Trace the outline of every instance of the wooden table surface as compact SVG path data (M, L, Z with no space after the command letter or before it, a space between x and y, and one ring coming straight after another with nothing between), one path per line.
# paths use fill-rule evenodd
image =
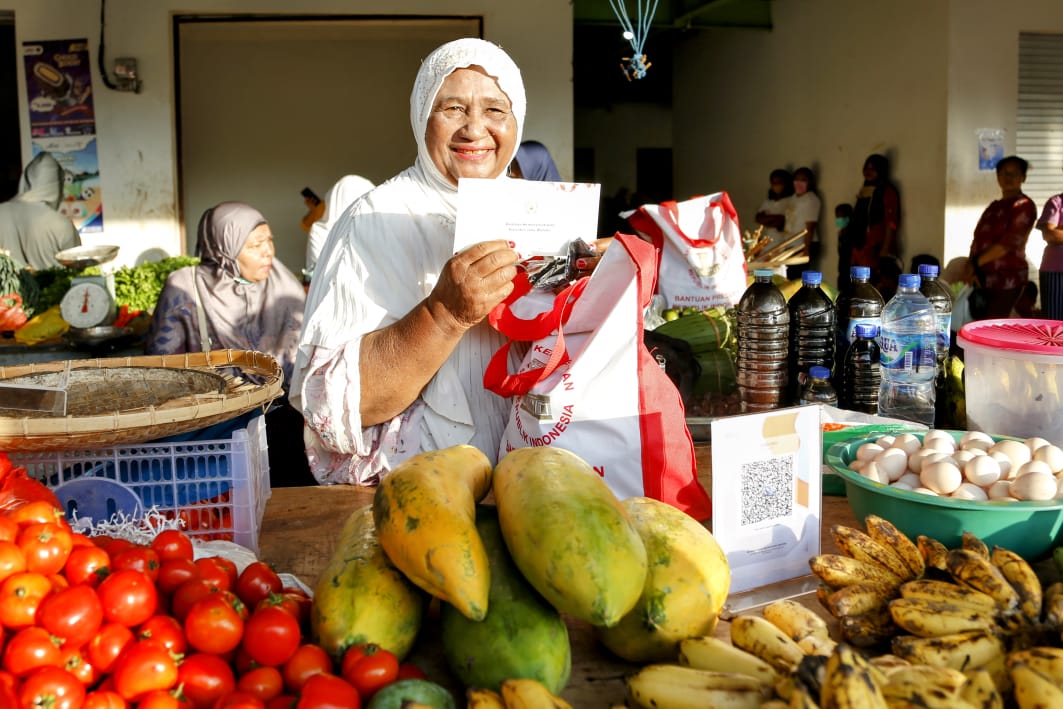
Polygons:
M266 507L260 538L260 557L280 571L294 574L312 587L332 553L340 527L351 511L371 502L374 488L338 485L312 488L275 488ZM589 624L569 618L568 622L572 652L572 671L570 681L562 696L578 709L612 706L623 702L624 693L623 676L635 666L611 656L596 640ZM457 691L457 684L445 669L439 650L438 625L430 613L410 659L424 669L432 679ZM828 496L823 499L822 551L838 552L828 532L833 523L858 526L845 498ZM812 593L800 599L815 610L822 610ZM727 638L729 631L727 621L720 621L715 634Z

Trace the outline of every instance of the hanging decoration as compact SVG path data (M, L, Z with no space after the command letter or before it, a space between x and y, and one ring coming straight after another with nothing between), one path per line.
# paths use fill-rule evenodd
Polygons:
M610 5L622 28L624 38L628 40L632 48L632 57L622 57L621 69L628 81L644 78L648 69L652 64L648 61L643 49L654 16L658 5L658 0L637 0L636 16L634 25L628 12L626 0L610 0Z

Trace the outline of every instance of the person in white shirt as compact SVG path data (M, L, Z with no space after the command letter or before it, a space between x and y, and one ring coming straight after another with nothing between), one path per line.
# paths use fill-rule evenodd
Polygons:
M763 227L762 235L771 239L760 252L765 252L780 243L785 233L785 207L786 201L793 193L792 175L789 171L780 168L772 171L770 175L770 188L767 196L758 209L755 216L755 222Z
M804 250L798 254L809 256L808 264L799 264L788 267L788 278L798 278L803 270L818 270L818 260L820 248L818 226L822 202L816 193L815 176L809 167L801 167L793 172L794 193L785 202L785 221L783 230L787 238L805 229Z

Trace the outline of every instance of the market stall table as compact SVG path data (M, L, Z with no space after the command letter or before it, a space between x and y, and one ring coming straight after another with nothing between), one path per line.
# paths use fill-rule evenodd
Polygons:
M374 488L335 485L331 486L274 489L266 507L260 537L260 557L279 571L294 574L312 587L331 555L342 523L350 512L371 502ZM570 681L562 696L576 708L605 707L623 703L624 693L623 676L635 666L612 657L597 641L589 624L569 618L568 624L572 649L572 671ZM431 678L455 688L443 666L438 635L438 623L427 622L411 659L427 671ZM844 497L825 496L823 500L822 548L824 552L839 553L829 531L832 524L859 526ZM800 599L814 609L822 611L812 593ZM716 635L727 638L729 632L727 623L721 620Z

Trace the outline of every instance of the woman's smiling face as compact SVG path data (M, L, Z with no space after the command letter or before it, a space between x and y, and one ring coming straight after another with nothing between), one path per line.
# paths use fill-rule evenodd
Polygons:
M435 166L455 185L460 178L495 178L503 174L516 150L517 124L510 101L495 80L478 67L457 69L445 79L437 95L426 128L426 146Z

